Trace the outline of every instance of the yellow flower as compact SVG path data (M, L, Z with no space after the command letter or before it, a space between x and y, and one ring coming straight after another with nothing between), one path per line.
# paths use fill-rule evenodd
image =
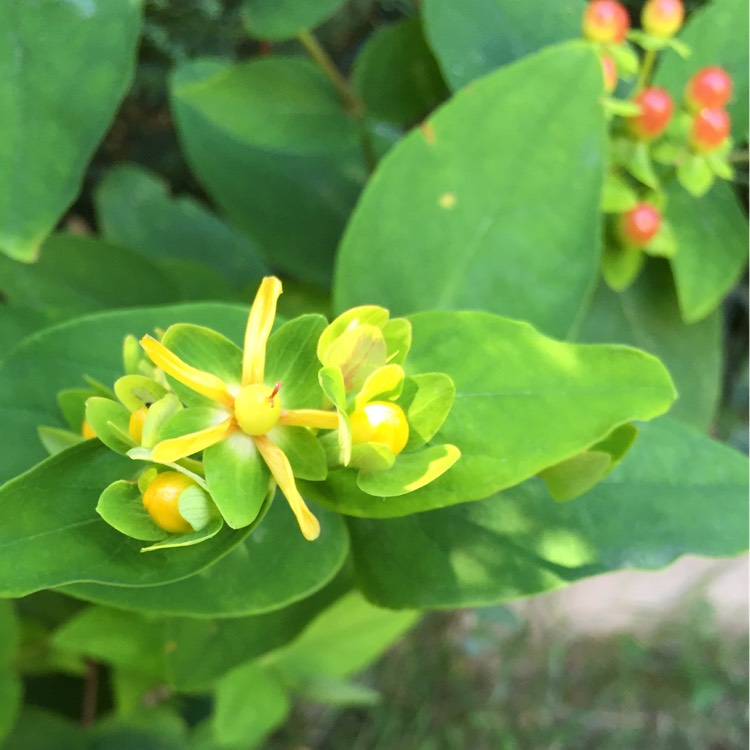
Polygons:
M145 336L140 343L152 362L173 378L228 410L228 417L212 427L179 437L166 440L156 445L152 452L153 461L171 463L203 450L238 432L249 435L290 506L306 539L313 540L320 534L319 524L299 493L288 457L267 435L277 425L298 426L322 429L335 429L339 425L336 412L312 409L284 410L279 392L280 382L270 386L264 383L266 345L273 325L278 297L282 292L281 281L275 277L265 277L261 284L249 314L244 340L241 383L239 387L230 387L219 377L189 365L151 336Z

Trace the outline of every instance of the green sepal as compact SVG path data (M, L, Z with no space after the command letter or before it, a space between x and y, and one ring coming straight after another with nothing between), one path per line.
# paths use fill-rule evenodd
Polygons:
M387 347L387 363L403 365L410 349L412 340L412 327L410 321L404 318L392 318L383 326L382 331Z
M715 179L714 173L706 158L700 155L694 154L688 154L677 167L677 178L679 182L686 191L695 197L700 197L709 191L713 184Z
M727 158L727 155L719 152L711 152L705 155L708 165L716 176L725 180L732 181L735 176L734 170Z
M633 29L628 32L627 38L637 44L643 49L647 51L658 51L670 46L670 40L665 38L651 35L641 30Z
M368 376L355 398L354 404L356 409L362 408L367 404L376 400L395 400L401 395L405 376L403 368L397 364L389 364L377 369Z
M203 473L203 466L202 462L185 458L173 463L169 462L165 463L159 463L158 466L163 467L165 466L181 473L188 477L205 490L209 491ZM127 455L131 460L150 462L154 462L152 451L144 447L138 446L128 451ZM143 492L147 484L140 486Z
M181 437L209 428L225 420L230 416L228 412L220 408L204 406L192 406L177 411L162 424L157 434L158 442Z
M100 381L88 375L83 375L83 379L93 391L93 395L95 395L115 400L115 395L112 389Z
M242 360L242 352L237 345L224 336L209 328L197 325L180 323L170 326L162 338L162 344L188 364L198 369L212 374L220 378L227 386L239 388L241 384ZM174 391L187 406L207 406L215 403L167 375L168 380Z
M606 49L613 59L616 65L618 73L622 77L628 77L637 73L640 65L640 61L637 52L626 42L618 44L607 45Z
M57 394L57 403L64 418L72 431L80 433L85 417L85 406L87 398L98 395L95 391L88 389L71 388L62 390Z
M289 460L294 476L311 481L323 481L327 475L327 465L326 454L318 439L305 427L278 425L268 433L268 438L274 442L286 455Z
M143 504L141 492L137 484L133 482L122 480L118 480L109 485L100 495L96 508L97 513L111 526L127 536L143 541L161 541L170 535L158 526L151 518Z
M667 138L661 140L652 147L651 153L652 159L658 163L671 166L679 162L683 157L685 153L685 149L683 145Z
M605 213L623 213L633 208L639 201L637 192L631 187L628 181L617 175L612 173L608 173L605 178L603 185L601 203L601 210Z
M179 399L173 393L166 393L163 397L150 406L143 424L141 440L141 445L146 448L153 448L160 440L160 434L163 427L171 418L183 409L183 406Z
M381 472L390 469L394 464L396 457L394 453L385 445L370 442L368 443L356 444L352 446L352 453L349 465L364 472Z
M130 413L122 404L111 399L100 397L91 397L86 401L85 418L101 442L114 451L120 454L125 454L136 444L128 434Z
M142 496L145 493L152 481L158 476L159 470L155 465L143 471L139 476L137 480L137 486Z
M347 411L346 394L343 376L340 369L335 367L322 367L318 374L320 386L327 397L337 410L338 418L338 426L339 462L345 466L349 464L351 458L352 442L351 428Z
M120 401L132 413L145 406L149 406L163 397L168 392L165 388L154 380L145 376L137 375L126 375L118 379L114 385L115 394Z
M615 468L633 444L637 436L637 429L631 422L617 427L604 439L585 451L540 472L539 477L543 479L552 497L558 501L566 501L576 498L588 491Z
M280 381L283 385L280 394L283 406L287 409L306 408L318 408L322 406L323 399L318 380L319 363L317 357L317 345L322 332L326 326L326 320L322 315L308 314L296 318L284 324L271 334L267 345L265 375L265 382L270 385Z
M206 449L203 455L205 476L209 492L221 515L229 527L235 529L244 528L255 521L262 509L267 496L272 478L269 470L257 449L251 437L240 432L236 432L224 440Z
M331 322L320 335L317 347L317 357L323 365L329 364L326 360L327 351L334 342L338 338L351 326L353 328L359 325L371 325L380 329L384 328L389 319L389 313L387 309L377 306L370 305L351 308L340 315Z
M643 249L643 252L651 256L657 257L672 258L678 250L677 239L672 226L670 223L662 219L661 225L659 231Z
M684 59L686 59L690 57L692 53L691 47L676 37L673 37L667 40L667 46L673 50L676 54Z
M137 338L133 334L129 334L124 337L122 355L124 372L129 375L142 373L142 365L145 361L150 363L143 351Z
M639 105L630 100L626 100L609 97L602 100L606 112L622 117L632 117L637 116L641 113L642 109Z
M630 173L634 177L646 186L656 190L660 190L660 183L655 171L649 150L649 146L647 142L643 141L637 141L633 143L624 166Z
M409 437L404 450L408 451L426 444L438 431L447 417L455 399L455 386L451 378L443 373L423 373L406 378L401 396L397 402L406 414L409 427Z
M194 484L184 489L178 499L178 506L179 514L192 526L195 531L199 531L205 528L211 520L218 517L218 512L208 493L198 485Z
M368 494L381 497L395 497L419 489L446 472L460 457L460 450L455 446L447 444L428 447L413 453L398 455L392 467L383 472L360 472L357 478L357 484L362 491Z
M644 263L644 254L638 249L628 249L612 246L605 248L602 258L601 267L604 280L611 289L618 292L622 291L632 284L639 274Z
M148 552L163 549L190 546L194 545L209 539L217 534L223 528L223 520L219 517L213 517L205 527L200 530L191 533L170 535L165 539L147 547L141 548L140 552Z
M64 429L46 426L39 426L37 430L40 440L46 451L51 455L55 455L72 446L84 441L86 439L79 433Z

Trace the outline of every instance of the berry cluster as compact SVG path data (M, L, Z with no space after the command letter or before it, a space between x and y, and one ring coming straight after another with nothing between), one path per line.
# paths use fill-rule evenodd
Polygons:
M731 180L732 172L728 162L731 122L726 107L732 96L732 78L719 66L706 67L696 72L688 82L681 101L664 88L650 83L658 52L670 48L685 58L691 51L673 36L683 27L685 12L682 0L647 0L642 9L639 29L632 29L627 9L617 0L591 0L585 10L582 22L583 36L596 46L601 61L605 93L611 95L621 79L635 78L635 83L627 100L607 98L605 104L612 118L610 171L605 184L603 211L612 218L607 227L603 273L609 285L618 290L626 287L634 280L643 262L643 253L669 257L677 251L673 232L665 216L666 200L661 184L673 175L687 191L696 196L704 194L718 177ZM631 45L631 41L642 49L639 55Z

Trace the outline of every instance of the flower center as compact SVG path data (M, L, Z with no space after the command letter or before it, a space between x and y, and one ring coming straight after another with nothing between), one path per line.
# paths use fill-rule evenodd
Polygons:
M272 388L262 384L247 385L241 389L235 400L235 417L241 429L248 435L266 435L277 423L281 413L282 404L278 392L282 383L278 383Z
M350 416L353 443L358 444L370 442L382 444L389 448L397 456L404 448L408 440L409 430L407 418L400 406L392 402L374 401L353 412Z

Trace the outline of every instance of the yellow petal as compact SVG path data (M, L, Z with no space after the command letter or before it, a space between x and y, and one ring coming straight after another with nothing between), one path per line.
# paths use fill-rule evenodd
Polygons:
M152 448L152 457L154 461L162 463L171 463L191 455L222 441L238 428L231 417L221 422L208 428L176 438L164 440Z
M269 468L276 482L286 498L296 518L303 536L309 540L316 540L320 533L319 523L306 505L297 488L291 466L287 457L281 449L265 436L255 436L253 439L258 449Z
M249 315L245 334L243 356L242 385L258 384L263 382L265 362L266 344L272 328L275 316L277 301L282 291L282 285L278 278L270 276L263 279L257 293Z
M279 424L291 426L300 426L321 429L333 430L338 428L338 415L336 411L331 411L308 409L283 410L279 420Z
M227 407L232 408L234 404L234 398L231 394L222 380L214 375L198 369L187 364L153 337L147 335L142 338L140 342L144 350L153 363L175 379L200 394Z

